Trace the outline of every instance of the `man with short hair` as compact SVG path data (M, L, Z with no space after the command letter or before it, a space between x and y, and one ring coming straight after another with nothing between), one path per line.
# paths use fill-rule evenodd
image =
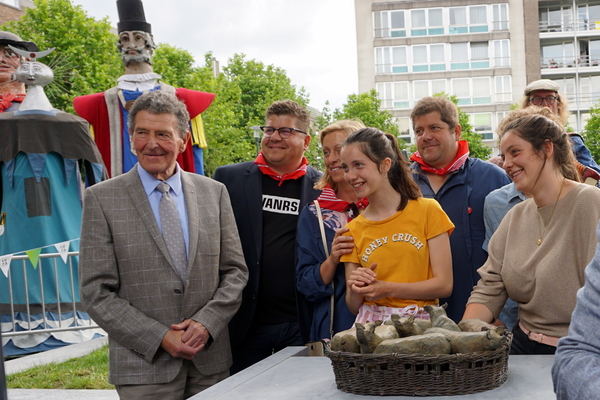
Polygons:
M93 135L110 176L115 177L130 170L137 162L136 154L129 141L129 134L126 122L128 118L129 108L134 101L145 92L161 90L174 94L185 103L191 118L191 140L184 151L178 157L178 163L186 171L204 174L202 149L207 147L200 114L207 109L214 99L215 94L180 88L176 88L159 81L160 75L153 72L152 57L156 46L153 39L151 25L146 22L142 0L117 0L119 19L118 27L119 37L117 44L125 69L125 74L118 78L118 85L105 92L76 97L73 104L76 112L90 123L93 129Z
M8 47L9 45L31 52L39 51L37 45L32 42L24 41L17 35L13 33L4 31L0 31L0 112L11 111L16 111L21 103L24 99L26 92L24 83L18 81L12 76L21 63L21 57L13 52L13 50Z
M227 186L230 195L246 261L250 275L248 284L244 290L242 305L230 323L234 364L230 372L235 373L288 346L305 344L308 340L308 330L310 326L308 307L300 294L296 292L295 277L296 258L295 253L296 226L299 214L306 204L318 197L320 191L313 188L321 173L307 165L307 161L303 154L310 144L309 127L309 115L305 108L290 100L274 102L266 111L266 125L262 127L263 133L260 152L256 160L217 168L214 178Z
M468 142L461 139L461 127L459 123L457 106L445 97L427 97L418 101L411 113L418 151L411 156L413 177L418 184L424 197L437 199L456 227L450 238L453 265L454 287L452 295L446 299L440 299L440 303L448 302L447 315L457 322L462 318L468 298L479 277L477 270L487 260L487 254L482 248L485 235L483 216L483 208L486 195L493 190L508 184L510 180L503 170L492 164L469 156Z
M247 281L247 272L227 191L223 185L203 176L182 171L176 160L189 143L188 114L184 104L173 95L161 90L141 95L132 107L128 118L132 144L138 155L139 163L127 173L88 188L85 193L81 239L80 274L82 301L90 315L109 335L110 357L109 382L115 385L122 399L185 399L228 376L231 356L227 324L239 307L242 291Z

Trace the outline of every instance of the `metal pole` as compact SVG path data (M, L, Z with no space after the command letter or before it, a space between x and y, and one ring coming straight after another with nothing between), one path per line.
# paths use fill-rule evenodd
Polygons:
M2 342L2 338L1 329L0 332L0 356L2 359L2 363L0 363L0 400L8 400L6 385L5 369L4 362L3 349Z

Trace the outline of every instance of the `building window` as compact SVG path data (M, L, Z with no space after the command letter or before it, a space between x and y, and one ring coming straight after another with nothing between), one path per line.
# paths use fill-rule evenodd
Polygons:
M493 31L504 30L508 30L508 4L493 4Z
M376 88L378 95L378 97L381 102L381 109L392 109L393 103L392 84L390 81L385 83L377 83Z
M407 144L411 144L412 143L412 139L410 133L410 118L406 117L401 117L396 119L396 122L399 128L400 133L398 137L399 141L403 141Z
M481 135L483 140L489 140L493 139L493 134L491 120L491 113L478 113L476 114L472 114L472 122L475 132Z
M448 93L447 88L447 81L445 80L434 80L432 81L431 82L431 94L433 95L441 93Z
M539 10L540 32L544 33L547 32L552 32L573 31L572 10L571 6L562 6L558 5L556 6L544 7L540 6Z
M457 8L449 8L449 23L450 21L449 33L452 34L468 33L467 14L467 7L459 7Z
M411 36L441 35L445 33L443 23L443 14L441 8L433 8L429 9L411 10Z
M470 43L464 42L466 43L451 43L451 69L454 70L468 69L489 68L490 66L488 48L488 42L474 42Z
M542 54L542 68L555 68L572 67L576 64L574 49L574 42L565 42L563 43L551 44L542 46L541 52Z
M375 38L400 37L405 37L406 35L404 11L400 10L401 11L378 11L373 13L374 25L374 34Z
M394 82L394 86L393 109L410 109L409 96L409 86L408 82Z
M491 93L492 93L490 85L491 81L490 77L477 77L472 79L472 86L473 90L472 99L472 105L488 104L492 104L492 100Z
M392 47L392 73L403 73L408 72L406 48L405 46L401 46L397 47Z
M495 103L512 103L512 93L511 76L507 75L505 76L497 76L493 79L495 79Z
M578 15L577 24L578 30L593 30L600 29L600 5L596 4L591 5L587 4L578 6Z
M503 40L497 40L493 41L494 53L494 67L505 67L510 66L509 40L505 39Z
M473 6L469 7L470 26L469 29L470 33L481 32L488 32L487 17L487 7L484 5L480 6Z
M376 70L376 74L380 74L391 73L390 47L379 47L375 49Z
M469 78L461 78L457 79L451 79L452 85L452 92L458 99L458 105L471 105L471 82Z
M414 102L416 102L421 99L430 95L429 86L429 81L414 81L413 84L413 96Z

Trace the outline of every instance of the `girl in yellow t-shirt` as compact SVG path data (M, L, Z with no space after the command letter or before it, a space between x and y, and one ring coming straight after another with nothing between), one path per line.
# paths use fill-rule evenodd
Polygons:
M422 197L419 187L411 178L406 159L400 154L395 137L373 128L365 128L351 134L342 145L341 158L346 180L354 189L359 198L368 197L369 204L362 214L347 225L350 231L344 234L354 238L354 248L351 254L343 255L340 260L345 263L347 285L346 302L351 312L357 315L356 322L362 322L389 319L391 314L414 315L424 318L429 316L421 310L423 306L438 303L438 298L450 296L453 286L452 264L449 238L454 226L437 201Z

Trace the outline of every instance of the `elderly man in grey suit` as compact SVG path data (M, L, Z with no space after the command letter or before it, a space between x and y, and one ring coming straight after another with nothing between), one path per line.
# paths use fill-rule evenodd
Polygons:
M190 136L188 125L189 116L183 103L174 96L160 90L142 95L131 108L128 120L132 146L136 151L140 163L128 173L88 188L85 193L81 239L80 270L82 300L89 314L109 335L110 357L109 382L115 384L121 399L185 399L227 377L232 360L228 332L228 323L239 307L248 275L228 194L224 185L205 177L183 171L176 162L177 155L184 151Z

